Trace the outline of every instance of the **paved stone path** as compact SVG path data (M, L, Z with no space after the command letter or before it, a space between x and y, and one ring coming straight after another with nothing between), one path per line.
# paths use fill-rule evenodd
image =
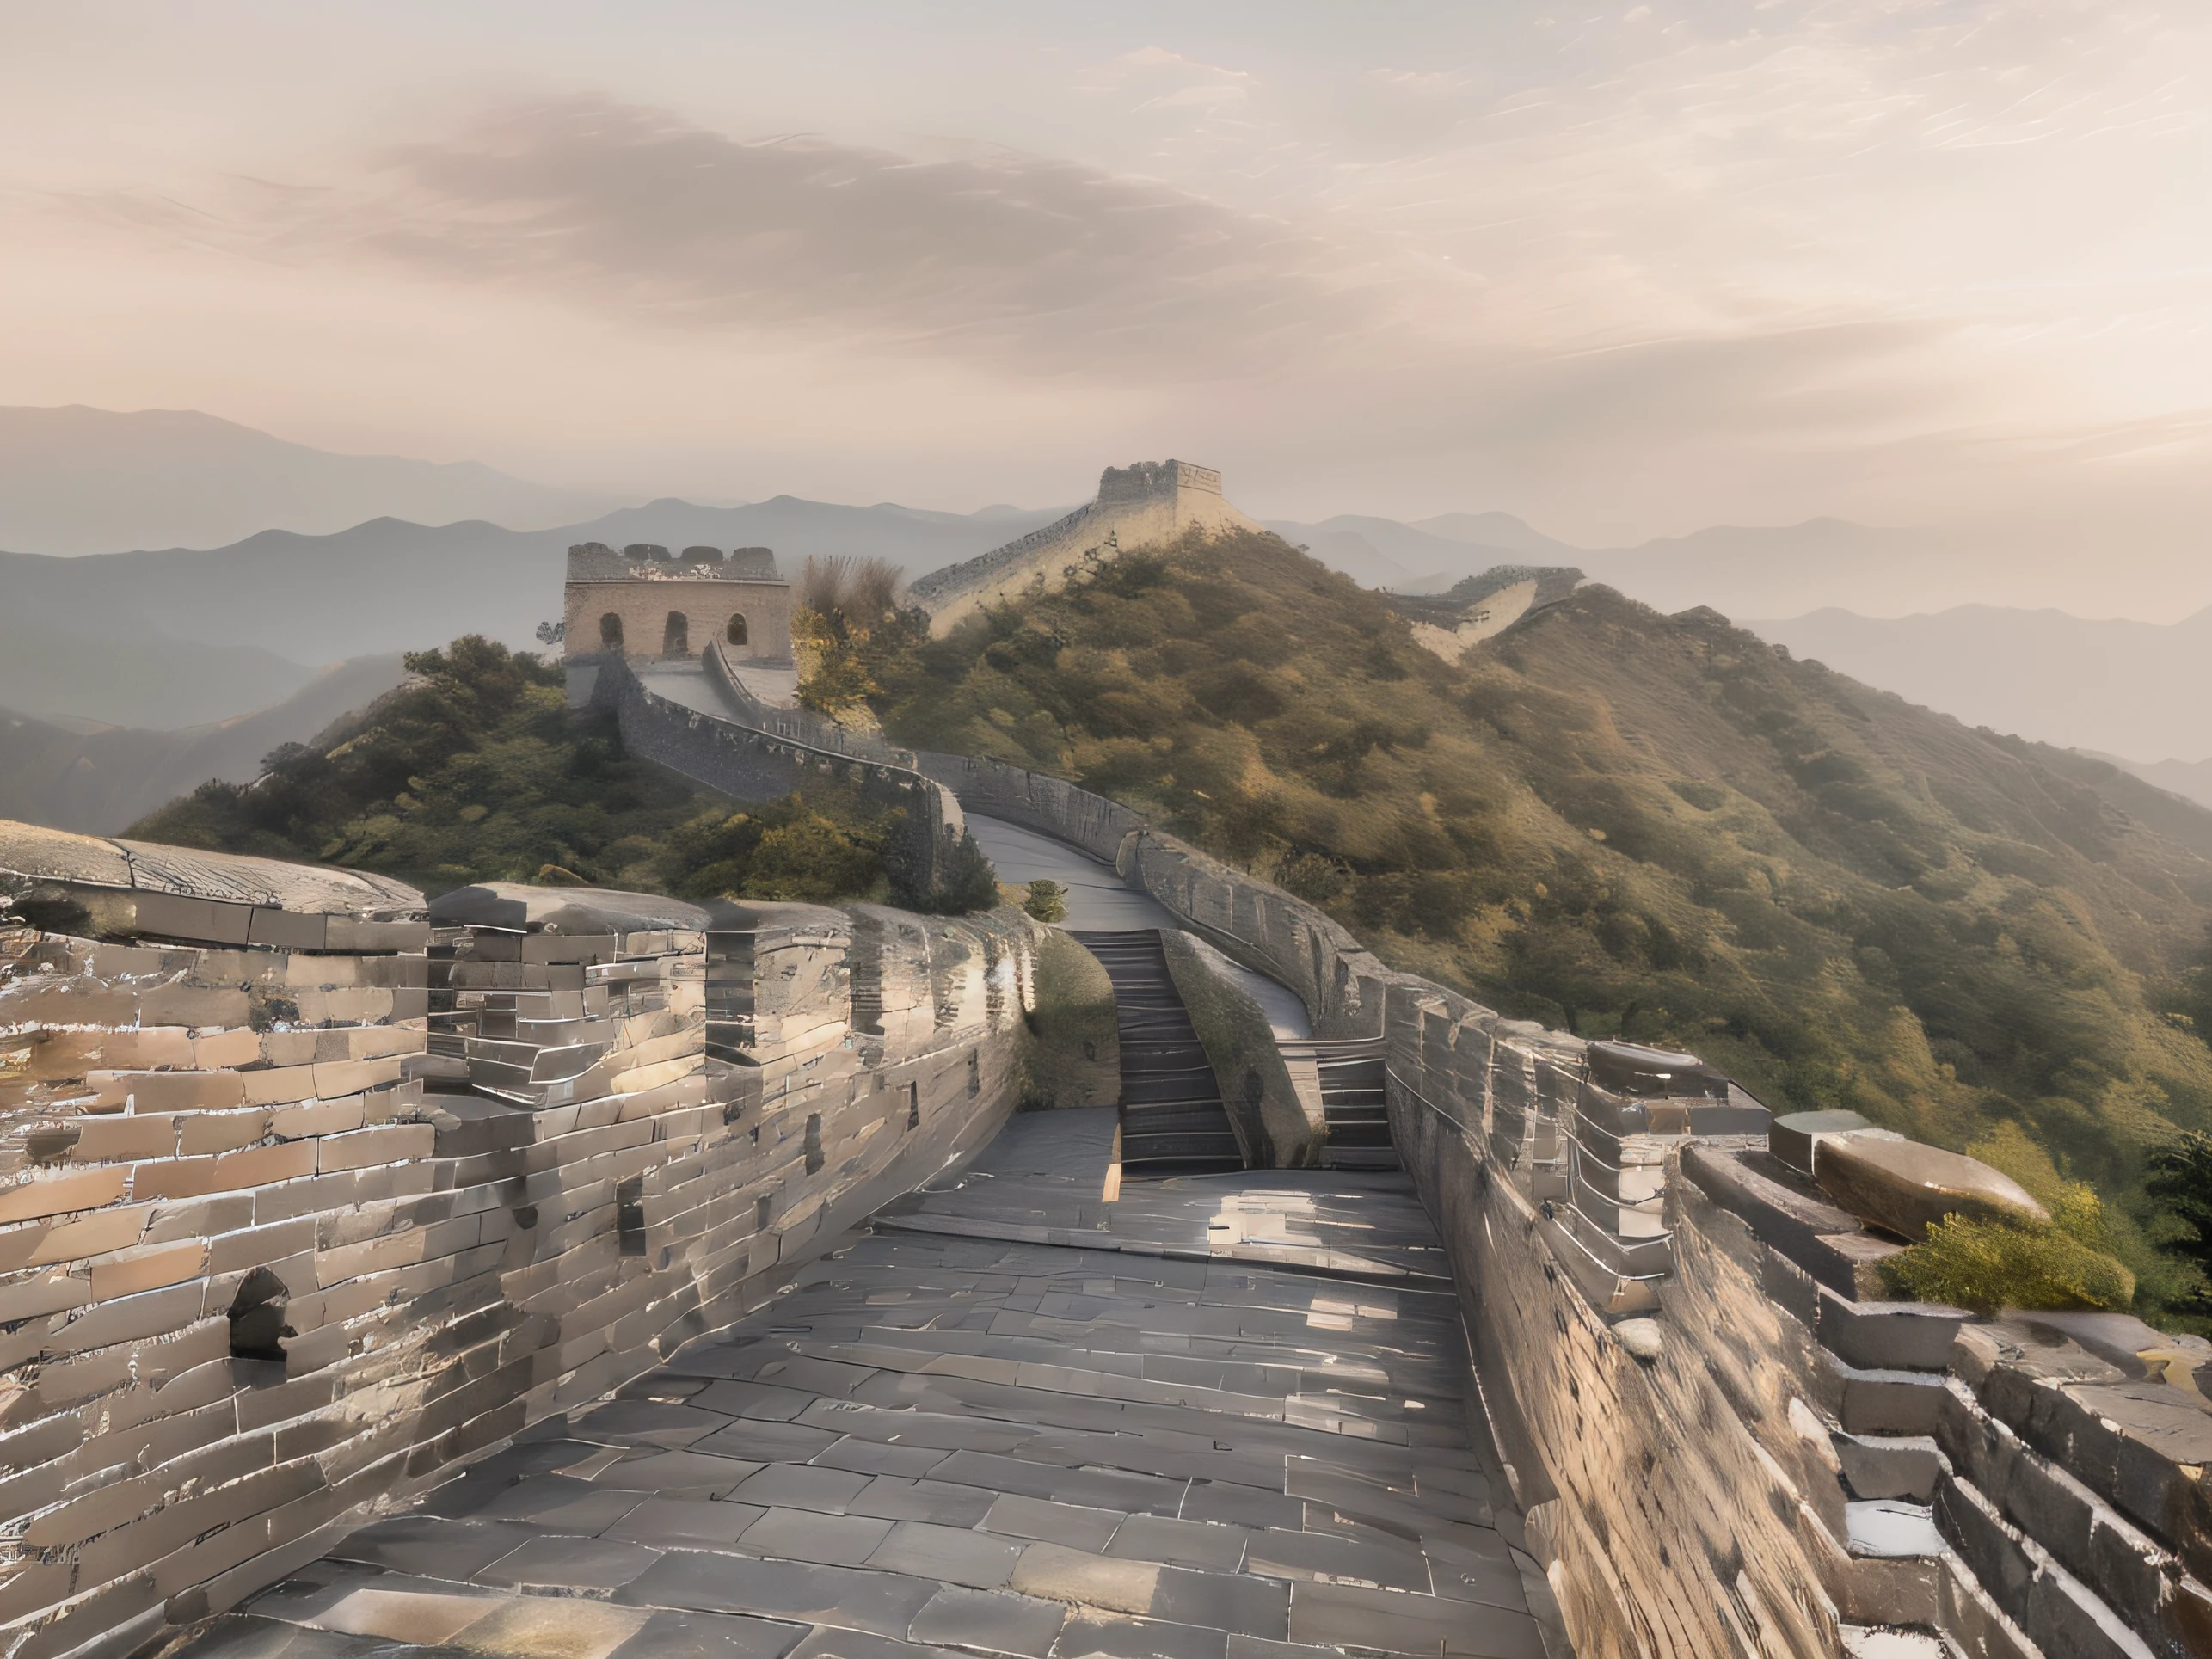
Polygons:
M753 1318L431 1492L413 1512L371 1525L188 1644L189 1659L349 1659L377 1651L630 1659L909 1659L958 1653L1043 1659L1279 1659L1339 1651L1544 1659L1531 1599L1557 1631L1540 1577L1494 1511L1487 1457L1469 1449L1464 1341L1436 1241L1402 1175L1252 1172L1128 1184L1103 1201L1115 1116L1110 1109L1019 1116L964 1177L902 1201Z

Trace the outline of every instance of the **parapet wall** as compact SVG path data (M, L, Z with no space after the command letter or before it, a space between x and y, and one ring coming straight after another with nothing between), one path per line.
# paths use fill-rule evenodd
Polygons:
M1900 1625L1932 1632L1976 1659L2212 1655L2211 1344L2162 1336L2124 1315L2033 1315L1978 1323L1957 1310L1883 1300L1878 1262L1903 1246L1843 1213L1765 1150L1764 1115L1730 1086L1693 1098L1626 1099L1592 1078L1587 1043L1500 1016L1435 983L1389 969L1325 913L1148 826L1136 814L1074 785L1000 763L924 753L918 764L968 807L1084 846L1226 952L1299 992L1320 1036L1382 1038L1396 1146L1451 1254L1500 1455L1581 1659L1837 1655L1850 1628Z
M439 927L409 949L338 952L98 941L0 926L0 1627L9 1659L128 1652L250 1594L471 1456L607 1391L756 1306L853 1221L983 1144L1011 1109L1037 926L1012 911L955 922L866 906L687 906L604 894L470 889L479 919Z
M857 743L834 749L692 710L648 690L618 656L591 661L590 702L616 713L625 748L740 801L769 801L833 780L855 786L872 806L903 814L900 836L888 857L895 883L910 894L925 896L945 892L955 878L952 866L966 830L957 796L909 765L864 753ZM710 673L728 671L710 654Z

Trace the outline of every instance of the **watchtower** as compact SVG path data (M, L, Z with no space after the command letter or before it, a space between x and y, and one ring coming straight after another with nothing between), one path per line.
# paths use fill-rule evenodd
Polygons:
M674 556L664 546L638 544L618 551L603 543L573 544L568 550L564 605L564 658L570 663L617 654L632 661L697 658L714 642L733 660L782 666L791 661L792 593L768 548L738 548L726 555L717 548L694 545Z

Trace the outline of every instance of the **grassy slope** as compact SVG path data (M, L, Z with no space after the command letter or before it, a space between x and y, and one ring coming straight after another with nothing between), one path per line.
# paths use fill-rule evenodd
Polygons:
M2212 1120L2212 1053L2170 1009L2212 913L2212 820L2081 759L1974 730L1778 652L1710 612L1667 618L1603 588L1587 589L1453 668L1419 648L1382 601L1267 536L1127 557L1090 590L1029 600L873 668L885 725L900 740L998 755L1080 781L1322 903L1395 962L1457 983L1517 1014L1701 1051L1779 1107L1844 1106L1947 1146L1982 1144L2010 1121L2077 1175L2117 1192L2132 1186L2145 1145Z

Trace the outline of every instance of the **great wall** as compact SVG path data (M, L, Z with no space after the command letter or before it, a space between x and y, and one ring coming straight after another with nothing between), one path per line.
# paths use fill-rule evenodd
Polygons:
M1381 963L1331 918L1062 779L852 736L790 703L788 594L770 561L580 548L571 565L571 696L612 710L640 753L741 798L833 772L908 805L918 882L968 826L1010 826L1070 869L1115 947L1162 917L1165 982L1120 969L1122 1107L1015 1113L1051 932L1011 908L968 918L495 886L436 896L355 874L0 826L0 1652L11 1657L422 1653L602 1656L2156 1656L2212 1654L2212 1347L2110 1314L1969 1315L1882 1296L1906 1183L1865 1183L1903 1144L1846 1116L1778 1118L1696 1059L1545 1031ZM1112 472L1086 514L916 587L947 619L1185 525L1233 523L1215 475L1178 463ZM1172 1074L1167 1104L1220 1114L1229 1156L1134 1158L1150 1079ZM1281 987L1304 1017L1299 1035L1264 1006Z

